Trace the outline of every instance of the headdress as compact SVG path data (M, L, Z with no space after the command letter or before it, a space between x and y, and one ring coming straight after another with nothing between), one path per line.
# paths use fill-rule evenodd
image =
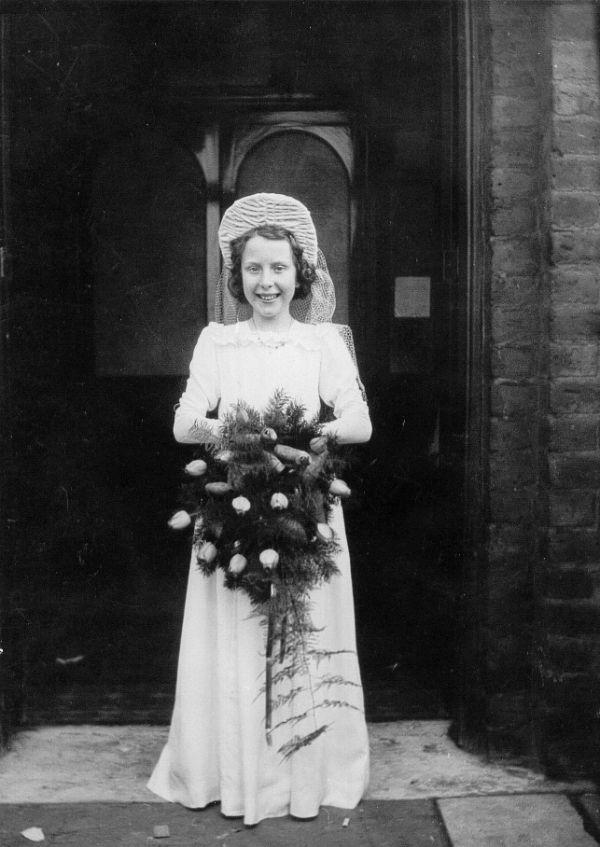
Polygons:
M219 243L223 259L223 269L216 293L215 308L215 319L221 323L232 323L252 316L249 305L240 303L230 294L228 283L231 272L231 241L250 230L263 225L274 225L282 227L291 232L302 249L306 260L316 268L316 280L312 283L310 295L303 299L293 299L290 305L290 314L299 321L310 323L330 322L335 308L335 292L325 259L318 247L316 231L309 210L299 201L289 196L272 193L258 193L238 199L224 213L218 232Z

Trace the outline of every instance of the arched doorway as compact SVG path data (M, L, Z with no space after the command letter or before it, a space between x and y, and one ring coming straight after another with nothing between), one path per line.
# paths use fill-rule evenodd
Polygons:
M58 626L47 661L56 690L67 691L60 706L67 720L84 713L90 719L166 719L174 671L188 545L163 533L163 521L177 496L178 472L185 456L170 444L170 408L178 397L195 334L212 315L212 292L218 270L215 233L220 213L236 194L260 188L296 193L312 207L333 274L339 278L338 321L351 323L377 433L357 464L348 519L354 555L359 633L363 639L365 678L375 694L370 707L375 718L448 715L455 689L454 616L459 581L462 507L455 509L462 490L464 419L464 323L457 317L464 305L466 281L457 277L458 227L449 223L457 202L452 190L457 139L451 75L459 48L451 4L376 3L363 6L323 2L310 20L313 38L299 49L291 35L309 24L305 14L287 4L184 4L167 32L163 27L168 4L158 4L141 25L132 12L107 13L107 31L120 37L106 40L121 63L131 50L139 64L122 77L131 87L116 106L106 105L105 139L113 151L96 172L95 194L108 217L92 218L93 228L111 248L97 257L96 273L84 261L79 274L96 293L76 330L89 357L70 367L87 386L94 381L103 404L116 397L112 410L92 411L104 434L99 460L110 490L95 501L113 505L95 513L106 528L117 526L120 503L126 500L128 515L140 506L145 520L127 521L120 543L138 564L134 570L114 568L113 618L107 643L81 641L90 617L69 611L73 626ZM102 684L109 699L77 710L73 693L94 678L94 664L55 665L55 658L70 659L94 655L107 673ZM96 624L106 626L106 608L98 599L97 566L83 555ZM137 612L144 643L128 641ZM165 272L153 288L146 279L163 260ZM360 27L365 49L346 55ZM90 434L73 428L72 437L82 451ZM123 553L100 550L100 562L123 559ZM82 538L72 533L74 562L79 562ZM274 48L261 53L255 42L260 36ZM143 89L145 67L157 90ZM160 115L160 133L143 127ZM236 40L241 31L258 33L254 39ZM182 37L193 30L204 47ZM88 518L95 510L77 493ZM93 135L82 117L78 132ZM128 697L139 681L140 701ZM150 687L161 696L142 701ZM54 164L69 172L57 153ZM151 44L161 44L160 61ZM58 588L52 612L60 608ZM267 173L266 162L280 162Z

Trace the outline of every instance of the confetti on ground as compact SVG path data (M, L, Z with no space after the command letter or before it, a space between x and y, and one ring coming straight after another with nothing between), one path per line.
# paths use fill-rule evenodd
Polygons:
M21 834L27 839L31 841L38 842L44 841L45 837L42 829L38 827L31 827L22 831Z
M168 825L155 825L153 829L153 836L156 838L166 838L170 836L170 831Z

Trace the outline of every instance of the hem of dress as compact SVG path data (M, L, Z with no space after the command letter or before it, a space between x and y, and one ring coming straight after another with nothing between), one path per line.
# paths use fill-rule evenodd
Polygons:
M349 811L355 809L364 797L365 788L358 800L354 803L341 802L330 794L318 803L314 812L306 812L300 813L292 810L294 803L285 799L279 809L266 810L256 815L248 815L243 811L224 810L220 796L200 804L190 803L174 797L172 793L159 790L151 787L149 781L146 787L154 794L169 802L176 803L187 809L201 811L212 805L219 804L221 807L220 812L225 818L242 819L245 826L254 826L265 820L277 818L288 817L298 820L312 820L318 817L323 807L336 808Z

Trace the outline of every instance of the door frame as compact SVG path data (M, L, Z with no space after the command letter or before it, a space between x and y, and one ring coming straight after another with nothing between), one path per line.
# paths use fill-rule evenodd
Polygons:
M463 0L452 8L457 81L456 90L456 126L457 140L456 183L458 190L457 264L459 276L464 280L462 312L464 347L464 462L463 471L464 511L463 556L461 578L460 680L453 734L460 746L481 752L488 752L485 689L485 627L487 598L489 489L490 353L491 338L490 294L491 265L488 220L487 158L491 79L487 5L474 0Z
M468 597L468 607L462 609L463 639L461 681L455 725L459 744L480 749L485 747L485 706L474 692L483 690L483 686L473 684L473 680L483 678L485 596L488 500L487 452L489 437L489 292L489 236L486 228L487 192L485 151L487 147L486 129L490 125L486 118L491 90L487 43L487 5L476 0L462 0L450 6L453 17L453 52L456 61L457 203L463 214L459 221L457 267L463 283L462 330L465 341L463 369L466 388L464 402L465 443L463 473L465 531L461 593ZM8 51L10 15L0 15L1 83L1 150L2 216L0 231L5 252L10 245L7 213L9 202L9 129L8 125L9 63ZM208 197L207 232L216 232L220 216L218 135L210 130L205 136L204 146L195 154L206 176ZM6 584L10 568L9 514L7 510L7 480L4 474L0 487L0 584ZM3 331L0 340L0 418L9 428L8 340ZM0 295L5 321L10 320L8 297L10 277L6 259L4 274L0 279ZM213 272L220 262L216 238L207 238L209 279L217 279ZM0 634L6 638L7 610L4 604L0 609ZM0 701L0 731L5 732L6 718ZM3 462L10 436L2 439ZM208 309L212 318L212 302L209 298ZM270 102L273 113L279 104Z

